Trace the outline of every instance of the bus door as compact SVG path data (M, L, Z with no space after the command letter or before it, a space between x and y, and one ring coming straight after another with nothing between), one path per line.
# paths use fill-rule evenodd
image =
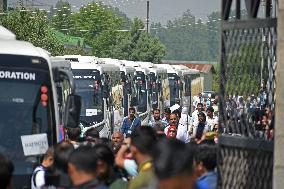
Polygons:
M180 81L180 77L175 73L168 73L169 84L170 90L170 106L172 106L176 103L177 99L179 99L180 95L179 97L180 85L179 87Z
M81 96L82 104L80 116L80 120L81 124L85 127L88 127L98 123L102 122L104 118L103 93L100 72L97 70L77 69L73 69L72 71L76 86L76 94L80 95ZM101 128L97 128L98 132L102 129L104 125L102 125Z

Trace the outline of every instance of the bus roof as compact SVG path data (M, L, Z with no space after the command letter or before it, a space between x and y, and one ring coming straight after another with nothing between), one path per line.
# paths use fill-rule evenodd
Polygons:
M137 62L126 60L119 60L125 64L125 66L129 66L133 67L137 68L135 67L140 67L139 63Z
M155 73L155 75L160 74L167 74L168 73L166 69L162 68L149 68L149 71Z
M0 40L16 40L16 35L9 30L2 26L0 26Z
M52 67L56 67L60 68L69 69L67 70L71 69L71 65L70 61L63 59L65 58L54 57L49 58L51 59L51 63Z
M71 62L71 65L72 69L77 69L94 70L99 70L101 72L106 72L115 71L119 72L120 71L119 67L115 66L116 65L106 64L101 64L85 63Z
M154 68L155 66L153 63L149 62L138 62L140 61L136 62L140 65L140 67L150 68Z
M0 38L0 54L20 55L25 56L31 56L40 57L44 58L48 60L49 59L49 55L46 53L47 51L43 49L36 47L30 43L29 42L14 40L1 40Z

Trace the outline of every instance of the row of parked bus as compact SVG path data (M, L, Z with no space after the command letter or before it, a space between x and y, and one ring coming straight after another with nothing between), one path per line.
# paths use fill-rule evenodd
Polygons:
M191 98L201 92L201 82L199 72L180 65L173 66L164 64L154 64L147 62L138 62L105 58L99 58L90 56L68 55L53 57L45 50L34 46L27 42L16 40L16 36L6 29L0 26L0 86L1 90L0 97L0 152L9 157L15 165L14 178L15 188L29 186L30 177L34 163L40 160L39 155L45 153L48 147L65 138L64 127L81 127L84 131L91 127L95 127L100 133L101 137L110 137L112 133L120 128L123 118L128 115L128 108L132 106L136 107L138 115L142 121L147 122L153 108L160 108L161 110L174 104L179 100L181 104L191 104Z
M147 123L151 115L151 110L158 107L163 113L164 107L169 107L177 103L183 106L191 106L192 97L201 92L201 82L200 75L198 70L190 69L182 65L155 64L148 62L139 62L124 60L120 60L108 58L99 58L90 56L70 55L59 56L54 60L62 62L60 59L66 60L64 64L70 65L69 69L73 76L76 87L76 94L81 96L82 105L80 115L80 126L85 130L95 126L102 137L109 137L115 131L120 129L124 117L128 115L128 111L129 107L136 107L137 111L137 115L143 122Z

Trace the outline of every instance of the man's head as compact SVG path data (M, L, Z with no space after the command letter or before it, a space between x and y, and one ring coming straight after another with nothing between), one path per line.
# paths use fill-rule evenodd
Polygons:
M154 167L156 175L159 181L158 188L161 189L171 189L175 188L182 189L192 189L195 182L195 177L193 173L193 156L191 152L186 145L182 142L176 139L169 140L162 140L157 143L155 152L154 157Z
M206 119L206 115L202 112L198 113L198 119L199 123L205 123Z
M129 117L130 119L134 119L135 118L135 114L136 112L135 108L131 107L129 109Z
M96 144L99 142L99 137L100 139L99 132L95 129L97 128L92 128L90 129L85 132L86 140L91 143Z
M88 145L86 146L81 146L72 152L69 158L68 165L68 173L71 179L74 186L77 186L87 182L89 182L95 179L96 177L96 172L97 168L98 158L95 152L95 149Z
M172 125L177 126L178 124L179 119L178 118L177 114L173 113L171 113L170 116L170 120L169 121L170 125Z
M98 159L97 166L97 176L99 180L103 182L108 180L112 173L113 173L114 159L114 155L112 151L107 145L103 144L96 144L98 145L94 146L94 150Z
M131 145L130 149L132 154L134 158L137 162L138 164L141 163L137 158L142 156L140 155L142 155L151 157L153 153L155 142L156 144L157 137L156 139L156 134L152 127L146 126L136 127L135 129L132 133L130 137L131 139Z
M213 107L209 106L206 111L207 112L207 116L211 118L213 117L214 110Z
M3 189L11 188L11 186L12 174L14 170L14 166L12 162L7 158L4 155L0 154L0 188Z
M165 115L166 120L169 120L171 112L170 108L165 108L164 113L164 117Z
M112 136L112 142L115 147L120 147L123 142L124 138L123 134L120 132L115 132Z
M80 137L81 132L81 128L79 127L75 128L67 128L67 132L68 138L72 141L78 141L78 140Z
M74 146L68 141L63 141L55 145L54 150L54 166L58 169L66 173L67 173L68 165L68 159L70 155L74 150Z
M159 119L160 121L160 109L155 109L154 108L153 113L154 120L158 121Z
M197 106L198 113L199 111L200 113L203 109L203 104L202 103L198 103Z
M172 112L172 113L176 114L179 120L181 117L181 110L179 109L177 109Z
M213 171L215 168L217 164L217 151L216 146L203 144L203 145L198 146L197 151L195 156L196 166L195 170L198 176L201 176L209 171Z

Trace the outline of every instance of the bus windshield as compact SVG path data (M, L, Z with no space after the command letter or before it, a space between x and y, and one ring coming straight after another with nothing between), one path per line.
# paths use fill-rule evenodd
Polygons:
M180 79L178 75L174 73L169 73L168 75L170 90L170 106L174 105L176 101L179 97L179 79Z
M0 153L2 153L9 157L13 162L15 166L15 174L30 174L32 171L32 166L31 162L28 162L24 154L21 140L21 136L26 135L30 135L42 133L47 133L49 145L56 140L55 127L54 109L53 104L52 90L48 65L46 61L43 59L35 57L8 55L0 55L1 62L0 71L0 86L1 90L0 97Z
M74 76L76 87L76 93L81 96L81 111L80 115L81 117L81 121L84 121L90 124L94 122L100 123L99 122L103 121L103 96L102 91L101 78L99 72L96 70L72 70Z
M146 81L146 77L144 73L140 71L137 71L136 73L135 80L137 92L138 102L138 112L142 112L142 113L147 111L147 96Z

